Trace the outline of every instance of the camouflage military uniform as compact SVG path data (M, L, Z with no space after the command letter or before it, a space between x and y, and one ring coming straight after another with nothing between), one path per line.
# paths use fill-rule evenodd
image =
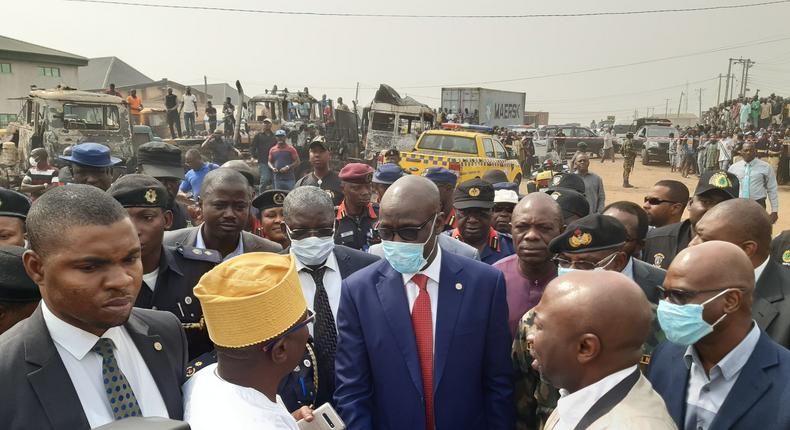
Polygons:
M630 186L629 179L630 174L633 169L635 161L636 155L637 155L633 145L633 140L630 138L625 138L625 139L621 148L621 153L624 157L623 172L623 176L624 186Z
M531 366L533 359L527 339L528 332L532 328L534 320L534 310L530 310L520 320L512 350L512 358L517 377L514 389L514 396L516 403L517 411L516 430L535 430L542 429L551 413L556 407L560 395L558 389L541 380L539 372ZM653 350L657 345L665 340L665 336L655 316L657 306L651 303L653 318L652 329L646 342L642 345L643 355L639 365L642 372L646 372Z

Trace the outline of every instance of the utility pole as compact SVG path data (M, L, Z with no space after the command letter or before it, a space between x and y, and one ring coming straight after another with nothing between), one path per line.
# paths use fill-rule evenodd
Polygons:
M688 95L690 94L688 81L687 80L686 87L686 92L685 90L686 97L684 105L684 112L687 113L688 113Z
M696 91L698 92L699 100L698 104L699 110L699 115L698 117L701 121L702 115L702 92L705 90L702 88L698 88Z
M722 81L722 77L724 77L720 74L719 74L718 79L719 81L718 82L717 101L716 103L717 107L720 103L721 87Z
M732 95L730 91L731 81L732 63L734 59L733 58L729 58L728 65L727 77L725 91L725 98L724 96L725 101L731 99Z
M664 100L666 100L665 113L665 117L668 117L669 111L668 112L669 104L670 99L668 98Z
M683 97L685 93L683 92L681 92L679 101L678 106L677 114L678 118L680 113L682 101L683 101Z
M747 90L748 92L748 85L749 69L757 63L748 59L747 59L745 65L744 63L745 73L743 84L743 93L745 97Z
M207 99L209 98L207 84L207 76L204 75L204 94L206 95Z

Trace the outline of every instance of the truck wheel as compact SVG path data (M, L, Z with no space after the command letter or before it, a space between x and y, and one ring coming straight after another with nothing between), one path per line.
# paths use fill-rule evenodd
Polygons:
M650 160L649 161L649 156L647 150L643 148L641 156L643 165L648 165Z

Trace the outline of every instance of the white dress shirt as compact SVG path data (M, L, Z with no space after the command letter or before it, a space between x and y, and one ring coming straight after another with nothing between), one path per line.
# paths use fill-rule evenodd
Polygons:
M242 235L240 231L239 236L239 241L236 249L232 252L223 258L223 261L226 261L232 258L244 254ZM199 229L198 234L196 240L195 247L205 249L207 248L204 241L202 231L202 224Z
M427 288L426 288L430 299L432 319L432 339L435 347L431 349L435 351L436 329L438 302L438 292L440 277L442 252L441 247L437 246L437 252L435 257L431 264L424 270L416 273L423 274L428 277ZM419 292L419 287L412 281L412 277L416 274L402 274L410 312L411 313Z
M635 365L611 374L596 382L573 393L569 393L567 390L559 389L561 397L558 401L556 409L560 418L553 430L571 430L575 428L584 416L597 401L622 381L637 370L638 366Z
M66 323L53 314L42 300L41 305L44 320L51 337L75 389L90 427L94 428L114 421L113 415L102 378L102 357L91 351L100 337ZM125 328L120 325L107 330L101 337L111 339L115 347L113 352L119 367L131 386L144 417L170 417L162 396L146 364Z
M208 366L194 374L183 386L184 404L184 420L190 424L192 430L215 430L219 429L238 430L299 430L296 421L288 412L278 395L274 403L264 394L252 388L239 386L223 380L217 373L217 363Z
M756 158L749 163L751 167L750 171L749 190L749 199L756 200L766 198L770 201L771 211L779 213L778 186L775 173L769 163ZM729 171L738 177L740 185L743 187L747 164L743 159L730 166Z
M766 259L761 265L754 269L755 281L756 284L762 274L768 263L770 259L770 256L766 258Z
M332 313L335 320L335 325L337 328L337 314L340 302L342 280L338 264L334 252L329 254L324 265L327 269L324 274L323 281ZM291 252L294 259L304 297L307 303L307 308L314 312L314 298L316 290L316 286L313 278L308 268ZM308 328L311 335L313 334L313 328L314 324L308 324Z
M633 267L633 257L629 257L629 258L628 262L626 266L621 272L621 273L629 278L629 279L634 280Z
M159 273L159 266L154 271L147 273L142 276L144 282L147 287L153 292L155 289Z
M684 356L685 363L689 371L689 378L686 400L685 429L707 430L716 416L739 376L743 367L751 356L760 337L760 329L754 322L752 328L745 338L710 370L709 375L705 373L704 369L693 345L688 347Z

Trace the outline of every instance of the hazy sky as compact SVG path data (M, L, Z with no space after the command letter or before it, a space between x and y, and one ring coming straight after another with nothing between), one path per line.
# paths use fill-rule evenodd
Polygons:
M787 26L790 3L746 9L628 16L520 19L416 19L280 16L232 12L193 11L46 0L3 1L3 24L0 34L89 57L117 56L155 80L165 78L188 84L202 82L205 74L210 82L231 82L240 79L247 93L258 94L275 84L293 89L309 87L312 93L353 100L355 83L360 82L359 104L367 105L379 83L388 83L398 90L434 107L439 104L440 87L457 84L527 92L527 110L549 110L551 122L590 122L614 113L619 119L632 119L635 108L642 117L648 107L663 115L668 100L670 111L677 111L680 93L690 86L689 112L698 112L698 88L702 87L702 110L716 102L719 74L726 74L728 58L743 56L758 62L750 71L750 89L790 96L790 30ZM473 15L589 12L691 7L753 3L759 0L665 0L661 2L610 0L529 1L525 0L476 1L402 0L395 2L348 0L291 0L287 2L265 2L249 0L136 0L143 3L215 6L280 10L412 14L454 14ZM628 67L563 76L484 84L489 81L529 77L624 64L783 38L787 40Z

